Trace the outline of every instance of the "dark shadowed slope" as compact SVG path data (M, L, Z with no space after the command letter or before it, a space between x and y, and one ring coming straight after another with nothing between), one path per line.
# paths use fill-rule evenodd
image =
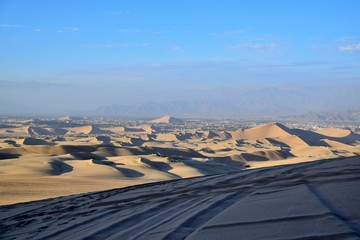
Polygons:
M149 184L89 194L65 197L41 201L0 207L0 239L68 239L222 239L360 239L360 157L333 160L328 160L277 167L236 172L218 175Z

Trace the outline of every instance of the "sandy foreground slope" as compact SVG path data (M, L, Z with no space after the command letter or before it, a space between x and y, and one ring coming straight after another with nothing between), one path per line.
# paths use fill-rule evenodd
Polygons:
M186 239L360 239L360 157L318 161L241 171L236 171L208 176L154 183L88 194L77 195L0 207L0 239L7 239Z
M247 169L267 167L326 159L356 156L360 154L360 136L348 130L334 129L323 129L315 132L289 128L279 123L271 123L244 130L227 131L192 129L183 129L183 125L154 125L115 127L103 128L91 125L83 125L76 127L25 126L20 124L9 128L0 128L0 205L31 201L129 186L153 182L163 181L219 174Z

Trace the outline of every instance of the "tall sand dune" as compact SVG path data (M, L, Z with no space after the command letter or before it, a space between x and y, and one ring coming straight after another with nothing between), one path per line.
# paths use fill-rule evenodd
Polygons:
M246 137L253 138L268 138L286 136L292 135L290 129L283 125L279 123L270 123L272 124L267 124L252 128L244 130L244 134Z
M157 123L174 124L183 123L183 120L178 119L168 115L152 120L148 122L153 123Z

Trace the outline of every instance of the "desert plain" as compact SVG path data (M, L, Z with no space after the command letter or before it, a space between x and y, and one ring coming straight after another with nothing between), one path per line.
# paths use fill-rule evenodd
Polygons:
M279 123L267 123L244 127L227 121L218 123L195 121L184 121L168 116L150 121L135 121L121 122L67 117L52 119L1 119L0 132L0 239L201 239L360 239L360 135L349 130L335 127L310 129L289 126Z

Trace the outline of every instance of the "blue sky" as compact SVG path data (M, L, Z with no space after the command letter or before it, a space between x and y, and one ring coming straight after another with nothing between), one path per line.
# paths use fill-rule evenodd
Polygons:
M0 0L0 81L17 83L32 82L51 84L68 84L83 88L92 88L94 92L100 85L105 93L107 88L125 88L122 93L131 97L132 89L137 89L137 96L147 95L138 88L162 88L171 91L180 87L189 90L199 88L205 84L207 88L250 86L296 84L304 85L339 84L359 85L360 79L360 0L305 1L295 1L267 0L244 1L230 0L218 1L124 0L120 1L46 0Z

